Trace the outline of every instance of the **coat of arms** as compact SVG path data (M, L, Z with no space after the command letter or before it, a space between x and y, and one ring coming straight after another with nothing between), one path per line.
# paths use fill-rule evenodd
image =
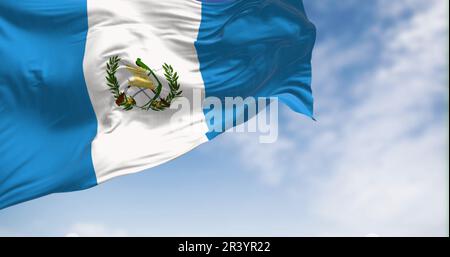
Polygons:
M155 70L150 68L138 57L134 65L125 65L125 67L132 75L128 82L127 87L123 89L120 88L120 84L116 76L116 73L120 65L120 60L119 56L114 56L110 57L106 65L106 82L115 100L116 105L127 111L136 108L147 110L161 111L169 107L175 98L181 96L180 84L178 82L178 74L174 70L172 66L165 63L161 66L164 72L164 76L167 82L168 90L170 92L163 94L163 83L159 77L155 74Z

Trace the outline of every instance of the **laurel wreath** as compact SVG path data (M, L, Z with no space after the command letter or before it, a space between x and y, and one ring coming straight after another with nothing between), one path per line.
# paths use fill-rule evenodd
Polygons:
M142 106L137 106L134 97L128 94L124 91L120 91L119 83L115 74L116 74L121 59L117 56L111 56L106 65L106 72L107 74L106 79L107 85L113 95L116 104L126 111L130 110L136 107L140 109L147 110L151 109L155 111L162 111L169 107L175 98L181 96L182 92L180 89L180 85L178 82L179 77L178 74L171 65L165 63L162 67L164 71L164 76L168 83L170 90L169 94L164 97L161 96L162 84L152 69L150 69L139 57L136 61L136 65L148 71L148 76L153 76L158 84L155 90L153 91L154 95L149 101Z

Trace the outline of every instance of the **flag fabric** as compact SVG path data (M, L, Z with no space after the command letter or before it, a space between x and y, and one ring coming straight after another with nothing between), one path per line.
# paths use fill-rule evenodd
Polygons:
M0 209L28 200L52 193L85 189L121 175L137 172L159 165L185 153L221 133L211 131L211 123L206 122L205 116L210 109L193 104L191 112L186 112L174 119L175 106L183 99L194 102L197 91L201 101L210 96L221 99L235 96L276 97L295 111L313 117L311 87L311 54L315 39L315 27L307 18L301 0L216 0L212 1L182 0L0 0L0 138Z

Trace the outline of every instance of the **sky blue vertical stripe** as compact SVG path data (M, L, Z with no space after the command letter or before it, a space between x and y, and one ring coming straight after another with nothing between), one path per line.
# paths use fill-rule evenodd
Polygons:
M80 0L0 0L0 7L0 209L27 200L51 193L84 189L97 184L91 157L91 142L97 131L97 121L87 91L83 74L82 64L88 27L86 1Z
M276 97L295 111L313 117L313 100L311 90L311 55L315 40L315 26L307 19L302 0L202 0L202 19L197 40L195 44L200 64L200 68L205 85L206 97L213 96L220 98L240 96L244 98L248 96L263 97ZM210 139L221 133L211 132L206 135ZM213 122L220 122L225 130L225 118ZM244 110L236 110L239 116L244 114ZM205 114L212 110L205 107Z

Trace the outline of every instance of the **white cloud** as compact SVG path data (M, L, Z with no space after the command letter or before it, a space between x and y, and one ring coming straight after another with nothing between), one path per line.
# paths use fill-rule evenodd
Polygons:
M65 236L68 237L121 237L129 235L126 231L118 229L113 229L106 226L102 224L88 223L76 223L71 227L69 231Z
M419 1L378 1L377 16L379 22L370 26L365 34L352 44L344 43L337 39L324 42L316 47L314 61L316 101L319 122L300 122L297 114L289 114L288 129L291 133L282 134L277 144L261 147L255 137L234 135L227 137L240 146L243 164L249 169L259 171L262 179L270 184L288 187L295 197L306 200L300 202L313 218L302 224L304 233L320 235L364 235L368 234L389 235L448 235L448 160L446 156L448 144L447 129L448 121L442 108L443 103L448 103L447 67L448 13L448 3L444 1L427 1L425 5ZM343 68L353 67L362 70L356 81L346 81L342 79ZM376 63L361 67L368 59L377 59ZM406 18L396 19L399 15L408 12L413 13ZM441 109L436 111L437 104ZM389 27L385 24L389 20Z

